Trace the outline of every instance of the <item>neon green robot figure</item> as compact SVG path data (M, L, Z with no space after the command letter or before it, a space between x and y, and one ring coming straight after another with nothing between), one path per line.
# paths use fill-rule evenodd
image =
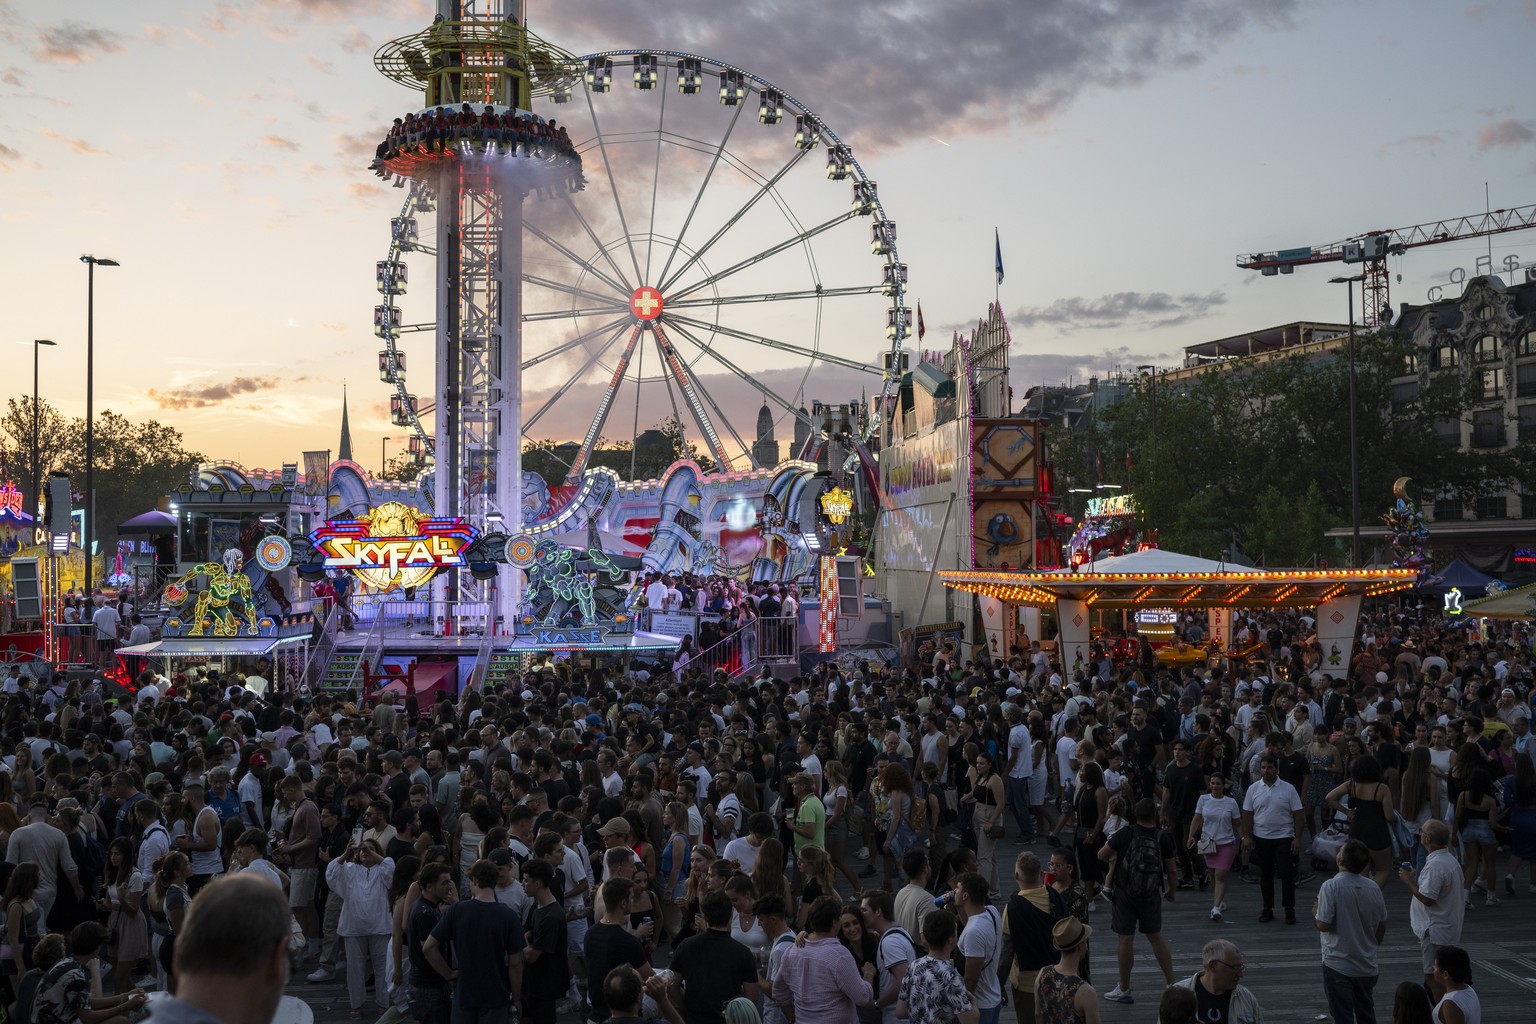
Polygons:
M231 637L240 635L242 620L246 625L246 635L258 635L258 621L250 579L240 571L241 556L236 548L225 553L224 562L201 562L165 587L165 601L176 608L178 616L191 625L185 635L195 637L204 636ZM190 601L193 605L189 614L186 607Z

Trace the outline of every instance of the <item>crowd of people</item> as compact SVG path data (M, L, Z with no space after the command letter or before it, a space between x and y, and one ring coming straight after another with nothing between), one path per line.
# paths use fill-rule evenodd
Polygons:
M345 978L350 1015L436 1024L460 1020L630 1019L650 1015L673 1021L994 1024L1009 1004L1020 1022L1096 1021L1101 999L1131 1003L1136 934L1144 934L1163 977L1162 1020L1261 1021L1238 945L1217 936L1203 948L1201 972L1178 980L1161 926L1165 902L1181 891L1208 891L1213 925L1241 913L1294 925L1309 910L1299 891L1323 873L1308 916L1321 937L1322 980L1336 1019L1370 1020L1387 908L1410 919L1424 967L1393 994L1400 1004L1434 1003L1441 1024L1477 1024L1477 997L1460 934L1467 912L1536 893L1536 744L1530 736L1531 638L1518 630L1487 636L1386 611L1364 620L1359 652L1335 677L1322 668L1305 619L1285 615L1241 625L1269 640L1270 658L1229 669L1174 670L1101 656L1066 674L1048 645L1026 641L1003 658L962 659L948 646L900 666L738 679L686 663L667 671L542 667L509 686L422 701L274 690L210 670L139 676L137 689L11 675L4 685L0 825L10 1007L46 1024L72 1017L34 1015L64 959L103 1007L140 1002L143 991L179 989L185 943L203 897L224 874L264 881L288 903L288 965L315 983ZM765 597L709 581L661 579L657 608L744 609ZM1117 977L1096 983L1089 942L1108 909Z
M679 675L703 655L698 667L723 670L733 676L757 663L760 657L791 660L798 654L796 628L800 606L796 588L788 584L761 582L746 584L727 576L698 576L688 573L649 572L636 576L628 602L644 629L655 629L656 615L697 615L697 635L688 634L673 661L673 669Z

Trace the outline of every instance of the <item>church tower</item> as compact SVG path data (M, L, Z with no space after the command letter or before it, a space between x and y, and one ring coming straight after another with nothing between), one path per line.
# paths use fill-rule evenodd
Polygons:
M802 405L794 424L792 458L801 458L810 435L810 412Z
M761 406L757 419L756 440L752 447L752 458L759 467L768 468L776 467L781 459L779 445L774 436L774 425L771 411L766 403Z
M337 457L339 461L352 461L353 457L352 448L352 442L349 424L346 388L344 384L343 408L342 412L340 437Z

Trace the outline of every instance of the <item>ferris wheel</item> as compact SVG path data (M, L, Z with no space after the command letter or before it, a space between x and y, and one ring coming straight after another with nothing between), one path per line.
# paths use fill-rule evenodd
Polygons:
M599 448L637 441L647 431L673 422L720 471L757 468L769 458L760 442L764 406L784 458L800 454L784 448L813 398L839 402L862 392L871 398L865 437L877 428L912 320L905 299L907 271L897 251L896 227L849 145L790 93L736 66L698 55L658 50L611 50L578 57L558 74L544 73L534 91L538 113L565 128L582 164L580 191L528 182L522 212L515 258L520 274L521 345L514 384L519 437L580 442L557 449L567 483L577 482ZM442 396L422 405L408 387L407 366L435 359L430 340L439 327L426 299L414 311L404 297L411 254L440 258L418 221L439 202L430 178L397 178L408 189L377 275L385 303L375 310L375 331L386 340L379 375L393 388L392 419L412 432L411 451L431 459L442 436L434 421Z

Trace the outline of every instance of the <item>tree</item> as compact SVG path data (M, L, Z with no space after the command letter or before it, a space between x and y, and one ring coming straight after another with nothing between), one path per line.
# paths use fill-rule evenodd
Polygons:
M0 462L4 462L0 476L16 481L28 496L27 511L36 509L36 496L31 493L33 418L32 395L8 399L6 412L0 418ZM49 474L58 467L70 442L70 423L45 400L38 400L38 479L40 488L45 489Z
M189 480L205 457L185 448L181 432L151 419L138 424L108 409L96 415L94 434L95 539L100 551L109 553L115 550L117 524L154 507L160 498ZM67 434L67 444L55 467L69 474L75 491L84 490L85 424L83 418L71 421Z
M421 474L427 465L424 461L416 459L410 452L406 451L388 458L382 480L409 483L414 482Z

